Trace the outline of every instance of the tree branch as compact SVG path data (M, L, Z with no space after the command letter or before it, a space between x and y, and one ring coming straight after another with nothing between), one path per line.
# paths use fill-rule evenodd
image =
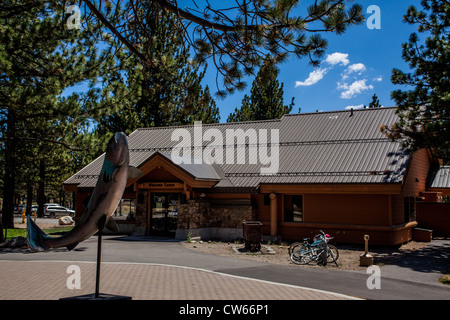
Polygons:
M58 144L63 146L69 150L74 151L83 151L87 149L85 148L80 148L71 146L65 142L63 141L51 140L53 139L40 138L24 137L18 138L16 137L17 140L26 141L37 141L46 142L54 144ZM0 140L5 142L9 140L11 140L14 138L9 138L1 137Z
M117 37L120 41L126 45L131 52L132 52L145 63L148 64L154 64L149 59L140 52L124 37L118 31L97 9L89 0L83 0L88 7L101 22Z

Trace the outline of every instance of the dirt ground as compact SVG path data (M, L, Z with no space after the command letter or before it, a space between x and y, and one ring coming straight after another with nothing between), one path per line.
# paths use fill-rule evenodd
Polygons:
M322 266L313 261L306 265L297 265L291 262L288 252L290 243L272 244L262 244L262 250L258 253L243 253L237 254L236 251L243 251L244 243L229 243L209 241L194 241L192 242L182 242L183 246L191 250L207 254L212 254L239 259L246 259L275 264L288 265L306 268L329 268L343 270L359 270L364 271L368 267L363 267L359 265L360 259L360 255L364 253L364 246L334 244L339 250L338 267L333 263L328 263L327 266ZM374 258L374 264L381 265L395 263L395 260L400 258L425 246L428 243L412 241L399 247L377 247L369 248L369 252ZM268 252L276 252L271 254Z

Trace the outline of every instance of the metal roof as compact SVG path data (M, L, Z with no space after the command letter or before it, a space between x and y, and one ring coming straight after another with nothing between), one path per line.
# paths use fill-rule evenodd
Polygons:
M431 188L450 188L450 166L442 166L437 170L432 172L429 177L428 182L428 187Z
M257 121L202 125L203 134L210 128L223 135L223 141L206 140L202 141L202 151L208 148L223 147L223 162L226 163L226 136L228 132L237 133L239 137L255 132L260 140L262 130L266 129L269 144L272 140L271 129L279 129L279 140L277 145L279 152L279 164L277 173L269 176L261 175L261 168L269 166L259 163L250 164L250 156L254 156L260 161L258 148L251 148L252 144L250 140L240 145L234 145L234 156L242 148L245 153L245 164L184 164L178 165L198 179L211 179L220 180L215 187L250 187L255 188L264 183L296 183L300 184L325 183L402 183L409 157L402 149L400 142L393 142L380 132L380 125L390 126L398 120L394 108L370 108L366 109L284 115L280 120ZM179 142L175 130L180 129L189 133L193 144L195 126L174 126L168 127L138 129L129 135L128 140L130 152L130 165L140 168L156 151L171 160L171 151ZM103 154L63 183L68 184L76 184L80 187L94 187L103 162Z
M192 157L189 158L189 163L182 163L178 165L180 167L191 175L196 179L203 180L216 180L218 181L222 179L217 172L214 166L205 163L195 164L195 159ZM170 161L172 161L171 154L165 154L156 152L166 158Z

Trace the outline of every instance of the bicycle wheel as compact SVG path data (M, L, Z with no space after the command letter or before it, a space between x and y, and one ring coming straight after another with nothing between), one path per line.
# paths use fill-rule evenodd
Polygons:
M311 250L297 250L292 253L290 257L291 261L296 264L303 265L309 263L312 259L313 258Z
M328 245L327 254L327 263L331 263L337 261L339 257L339 252L337 248L333 245Z
M291 244L288 250L289 257L294 251L301 249L300 248L304 246L304 243L302 242L295 242Z

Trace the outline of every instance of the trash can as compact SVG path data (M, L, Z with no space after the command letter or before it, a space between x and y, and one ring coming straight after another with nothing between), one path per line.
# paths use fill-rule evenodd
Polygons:
M262 235L262 223L258 221L244 221L243 224L243 232L245 243L245 249L248 251L252 252L256 252L260 251L261 247Z

